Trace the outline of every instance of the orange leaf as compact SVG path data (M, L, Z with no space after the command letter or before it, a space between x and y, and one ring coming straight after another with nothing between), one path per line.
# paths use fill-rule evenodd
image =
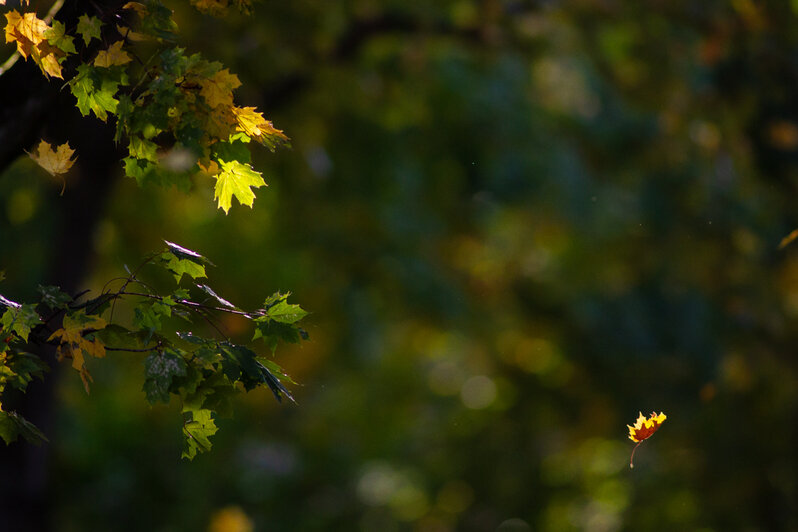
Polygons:
M629 431L629 438L637 444L633 450L630 459L630 468L633 468L633 460L634 454L637 448L642 442L650 437L656 432L667 417L664 413L658 414L654 412L647 418L640 413L636 421L634 426L628 425Z

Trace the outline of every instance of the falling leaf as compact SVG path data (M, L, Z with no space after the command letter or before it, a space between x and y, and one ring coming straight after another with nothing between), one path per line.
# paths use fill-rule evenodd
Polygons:
M50 144L43 140L38 145L35 152L29 156L45 170L52 175L59 175L65 173L71 168L75 161L72 157L75 152L67 142L57 147L55 151Z
M121 49L125 41L120 40L110 46L108 50L100 51L94 61L94 66L101 67L110 67L116 65L123 65L132 61L132 57Z
M252 206L255 196L250 187L258 188L266 185L260 173L253 170L251 166L235 161L227 162L219 160L221 171L216 177L215 195L214 199L218 199L218 204L227 214L231 206L232 199L234 195L242 205Z
M637 443L632 452L630 459L630 468L633 468L633 460L634 454L638 446L644 441L653 435L659 428L666 418L664 413L657 414L654 411L647 420L640 412L634 426L628 425L629 431L629 437L632 441Z

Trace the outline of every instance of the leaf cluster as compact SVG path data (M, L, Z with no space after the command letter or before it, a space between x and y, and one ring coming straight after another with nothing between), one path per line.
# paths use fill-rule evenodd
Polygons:
M199 54L189 54L177 44L177 27L170 10L160 0L147 0L143 2L128 2L116 12L103 13L101 18L84 14L73 29L56 20L50 24L32 12L19 13L15 9L6 14L5 40L16 43L20 56L34 60L46 77L65 78L82 116L92 115L103 121L116 120L116 142L127 144L128 156L122 160L125 173L141 184L151 183L188 189L191 175L202 173L215 178L215 197L219 207L228 213L234 196L241 205L252 206L255 196L252 189L267 185L251 164L249 143L253 140L272 150L288 143L288 138L253 107L240 107L234 103L234 92L241 84L240 80L220 63L206 60ZM191 3L204 12L220 16L232 6L247 13L251 3L243 0L198 0ZM80 58L78 65L70 71L61 67L70 55Z
M52 286L40 287L40 301L21 304L0 296L0 339L0 400L5 389L24 391L33 378L42 377L48 366L32 352L35 345L55 345L58 361L68 360L78 373L88 394L93 379L89 370L89 358L101 359L110 351L145 355L143 391L149 404L169 403L173 396L181 402L183 415L184 457L191 458L212 448L209 438L216 432L215 415L232 415L232 396L240 392L266 386L279 402L284 397L294 400L285 383L294 383L271 357L258 355L251 347L233 342L224 332L217 319L220 314L234 314L254 322L253 342L261 338L272 354L280 342L296 343L309 338L298 322L308 314L299 305L287 303L288 294L278 292L265 299L262 308L247 312L221 296L201 280L207 279L206 268L213 264L200 254L167 240L163 252L152 254L126 276L110 280L97 297L71 296ZM21 435L34 443L47 440L41 432L15 412L4 412L0 401L0 437L9 443ZM175 288L166 292L157 290L142 277L147 270L162 270L175 280ZM114 318L119 304L129 305L131 318L127 324ZM202 322L214 333L210 337L197 333ZM174 334L169 334L170 327L180 329Z

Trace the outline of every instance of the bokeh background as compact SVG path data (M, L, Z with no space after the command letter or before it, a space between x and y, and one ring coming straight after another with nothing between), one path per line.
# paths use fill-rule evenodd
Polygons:
M278 404L264 391L239 396L232 419L220 419L212 453L182 462L179 406L147 407L142 389L143 357L115 354L90 366L96 380L90 397L72 372L61 374L52 444L52 506L58 530L241 531L669 531L798 530L798 243L779 250L780 240L798 226L798 1L451 0L357 0L330 2L265 0L252 15L212 20L175 1L184 46L222 62L241 77L240 103L257 106L292 138L293 149L254 155L270 187L258 190L254 210L235 205L227 217L214 206L211 180L198 178L191 193L137 187L133 180L118 178L108 199L85 208L99 211L85 284L95 289L168 239L207 255L216 265L209 277L216 291L240 306L256 308L275 290L288 290L307 311L311 342L277 349L276 358L300 384L293 388L298 405ZM49 256L61 183L48 182L31 161L19 160L0 181L0 265L8 273L2 293L28 299L54 259ZM666 412L663 428L639 448L630 471L627 427L639 413ZM238 340L250 337L244 323L229 321L225 326Z

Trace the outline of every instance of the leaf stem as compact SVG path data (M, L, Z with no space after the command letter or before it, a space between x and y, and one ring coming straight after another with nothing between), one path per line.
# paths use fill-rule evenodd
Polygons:
M630 469L634 468L633 461L634 455L636 450L643 441L642 439L641 441L637 443L633 449L633 450L630 457Z

